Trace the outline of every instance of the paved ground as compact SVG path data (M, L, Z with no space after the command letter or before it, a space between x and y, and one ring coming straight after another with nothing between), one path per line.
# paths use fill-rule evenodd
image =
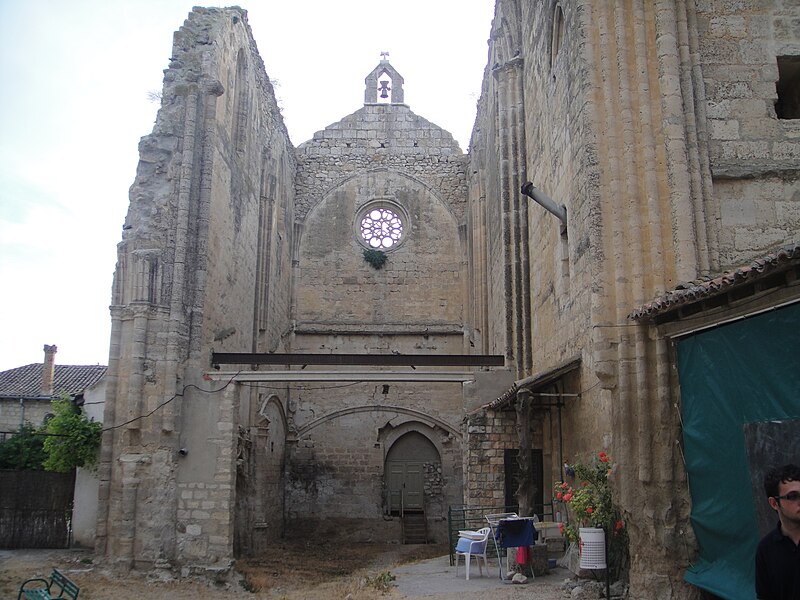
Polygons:
M496 560L489 560L489 577L484 569L481 577L474 563L470 573L470 580L466 580L463 562L459 565L458 576L456 576L455 567L450 567L448 555L396 567L391 571L396 577L398 598L434 598L439 600L476 598L499 600L522 598L535 598L539 600L560 600L570 595L562 589L563 580L571 578L571 573L563 569L553 569L549 575L536 578L525 584L513 584L499 580L499 573Z
M357 547L349 553L327 552L328 563L306 546L290 544L280 549L280 557L269 557L238 563L240 570L224 585L212 585L207 582L171 579L138 572L126 574L114 573L95 558L90 550L0 550L0 599L15 599L21 582L30 577L49 575L53 567L61 569L81 587L80 600L155 600L181 598L204 600L221 600L231 598L252 598L256 600L395 600L424 598L430 600L516 600L520 599L563 600L570 597L561 584L571 576L568 571L559 568L526 584L508 584L499 579L496 559L489 561L489 575L480 576L473 562L470 581L465 580L463 562L457 575L447 556L429 558L436 548L428 546L373 546Z

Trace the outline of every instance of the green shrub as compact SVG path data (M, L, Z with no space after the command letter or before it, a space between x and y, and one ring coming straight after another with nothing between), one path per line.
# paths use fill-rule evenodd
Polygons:
M387 257L386 253L380 250L370 249L364 249L363 254L364 260L374 268L374 269L378 270L382 268L386 262L388 257Z
M394 586L395 576L388 571L386 571L372 577L367 577L365 580L365 584L369 587L371 587L383 593L390 591Z
M98 452L100 446L102 425L90 420L69 399L63 398L52 402L54 416L46 423L46 431L47 435L44 441L44 451L48 454L43 467L49 471L67 472L79 466L93 471L96 467Z
M31 424L25 423L17 433L0 444L0 469L29 470L43 470L43 464L47 457L43 446L44 438Z

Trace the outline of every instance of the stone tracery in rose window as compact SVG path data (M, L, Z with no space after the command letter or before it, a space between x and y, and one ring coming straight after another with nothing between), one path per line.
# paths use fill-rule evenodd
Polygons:
M403 235L404 225L401 217L388 207L373 207L365 213L361 219L360 228L360 234L364 242L371 248L384 250L392 248L399 242Z

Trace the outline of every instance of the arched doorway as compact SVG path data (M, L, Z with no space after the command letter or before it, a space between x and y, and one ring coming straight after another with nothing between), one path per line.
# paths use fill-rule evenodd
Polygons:
M387 493L387 513L392 514L399 514L401 510L420 511L424 509L424 504L426 473L426 465L441 465L441 458L437 449L431 441L424 435L416 431L411 431L398 438L388 451L385 461L385 486Z

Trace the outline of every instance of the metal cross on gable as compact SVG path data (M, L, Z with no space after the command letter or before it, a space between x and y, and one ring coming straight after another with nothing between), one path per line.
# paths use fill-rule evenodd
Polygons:
M389 54L389 52L384 51L380 53L381 59L382 60L388 60Z

